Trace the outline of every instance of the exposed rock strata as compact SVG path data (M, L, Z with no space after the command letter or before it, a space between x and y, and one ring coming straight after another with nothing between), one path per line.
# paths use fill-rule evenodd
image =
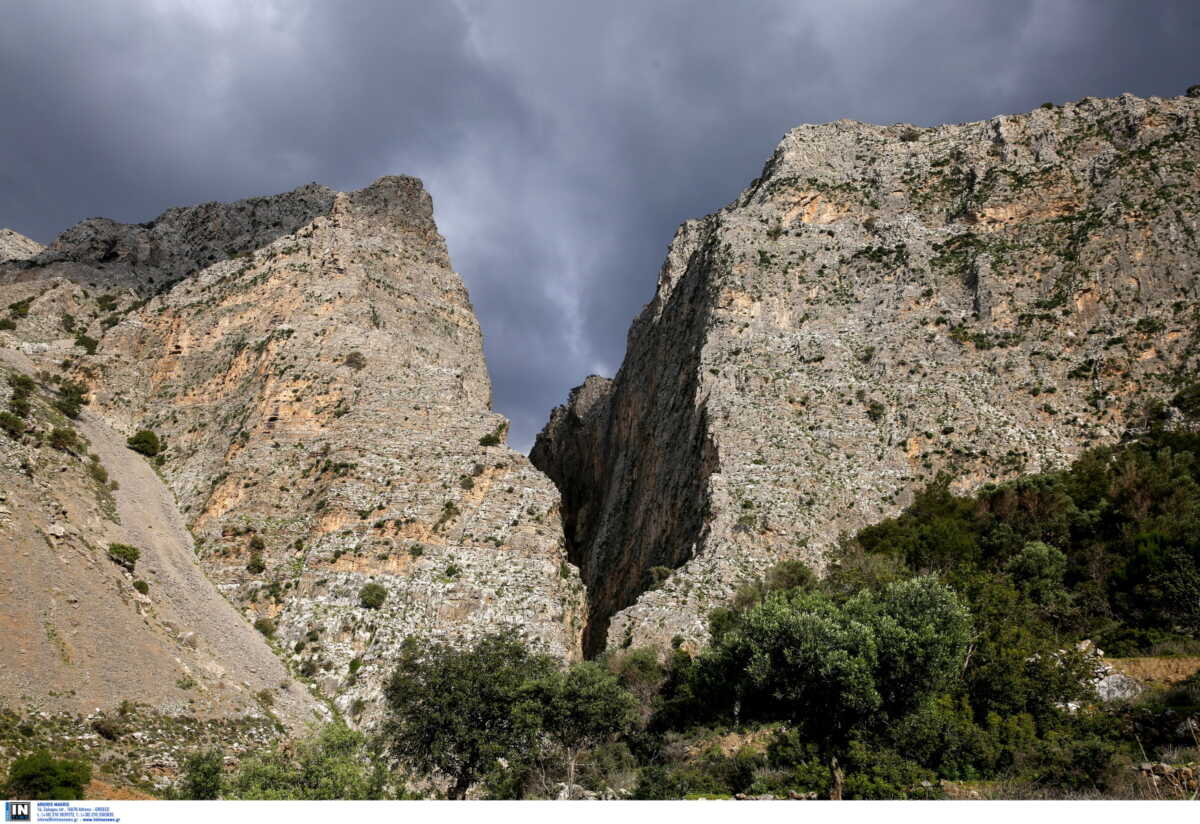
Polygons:
M1128 95L932 129L842 122L796 128L784 138L758 179L728 208L679 229L661 273L656 296L632 326L624 365L612 383L592 377L555 411L530 455L563 492L565 533L592 597L592 650L608 645L704 641L706 614L746 580L782 559L803 558L818 566L839 535L898 512L918 488L943 471L954 473L959 491L1014 475L1062 466L1088 446L1115 441L1148 410L1130 399L1169 398L1181 373L1197 368L1198 334L1200 100L1140 100Z
M274 620L280 651L356 720L373 719L380 685L398 645L411 635L460 641L510 625L537 646L564 659L578 657L586 607L578 572L566 559L555 487L522 456L502 444L507 422L492 411L479 324L432 219L431 201L415 178L387 177L359 192L341 193L313 185L275 198L174 210L142 227L90 220L63 235L30 265L9 266L8 301L29 299L28 314L0 338L51 368L69 357L68 371L92 388L92 408L121 433L151 428L167 443L161 472L178 500L208 575L250 617ZM386 599L378 610L360 604L360 591L369 581L385 587ZM65 327L100 342L92 355Z

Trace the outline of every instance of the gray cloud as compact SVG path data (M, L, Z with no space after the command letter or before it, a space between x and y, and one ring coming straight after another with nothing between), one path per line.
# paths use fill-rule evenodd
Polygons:
M1192 2L1130 3L1100 0L934 0L700 3L696 2L387 2L147 2L42 0L6 10L0 37L0 223L44 241L85 216L144 221L169 206L283 191L314 179L340 189L359 188L385 173L410 173L425 179L456 266L465 278L483 326L498 410L513 418L513 445L527 447L551 407L590 371L611 373L620 363L628 324L651 294L666 245L679 221L720 208L756 175L782 133L795 124L848 117L883 123L966 121L1091 95L1173 95L1200 78L1194 34L1200 27L1200 6Z

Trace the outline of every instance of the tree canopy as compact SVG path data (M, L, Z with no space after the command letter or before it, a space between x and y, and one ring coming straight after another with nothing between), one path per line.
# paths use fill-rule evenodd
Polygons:
M396 670L384 689L389 715L383 730L391 753L411 767L425 773L438 772L451 778L450 797L463 798L467 789L500 759L534 747L540 728L540 706L527 688L531 681L547 677L555 668L550 657L530 653L522 642L511 634L495 634L480 639L473 647L459 650L444 644L421 645L412 639L403 646Z

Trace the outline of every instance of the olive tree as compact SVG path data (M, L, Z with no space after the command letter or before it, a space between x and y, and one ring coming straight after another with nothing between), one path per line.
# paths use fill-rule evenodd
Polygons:
M540 724L544 738L562 755L565 767L568 796L574 792L576 773L582 754L632 729L638 718L637 703L633 696L618 683L617 678L598 663L586 661L574 665L564 672L554 671L530 685L525 694L534 700L541 712Z
M820 593L800 590L774 592L739 616L701 660L702 679L731 697L737 712L748 717L791 720L822 749L828 761L832 782L831 798L841 798L844 777L837 756L845 754L855 733L888 719L901 717L934 696L961 668L970 635L969 614L954 592L930 576L893 583L878 594L866 590L840 604Z
M519 639L510 634L496 634L484 637L467 650L436 643L422 645L411 639L403 645L397 666L384 691L388 714L382 730L392 755L422 773L440 773L452 779L449 796L458 799L500 759L528 753L537 745L542 713L536 693L529 685L549 676L556 669L551 658L530 653Z

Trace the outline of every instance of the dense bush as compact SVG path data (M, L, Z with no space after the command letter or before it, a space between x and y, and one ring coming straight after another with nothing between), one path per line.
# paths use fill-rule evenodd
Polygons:
M214 749L206 751L193 753L186 760L184 764L181 794L183 798L193 800L212 800L220 797L223 783L223 755L220 750Z
M22 419L16 415L6 411L0 411L0 428L12 439L19 439L25 430L25 425Z
M59 386L54 405L62 414L71 419L75 419L79 417L83 406L87 403L86 395L87 391L87 386L79 382L65 381Z
M147 430L140 430L127 439L127 447L148 457L154 457L159 454L161 447L161 442L157 435L153 431Z
M634 767L628 748L617 744L618 737L634 730L638 721L637 701L605 666L595 662L580 662L562 671L549 656L531 653L515 635L501 634L484 637L465 650L437 644L424 648L414 641L406 643L396 670L384 691L389 714L383 731L392 755L422 773L435 773L451 778L450 798L462 798L469 786L482 779L490 797L522 798L532 791L549 793L548 776L559 778L573 793L583 764L594 779Z
M226 797L253 800L348 800L381 798L383 790L382 773L374 767L375 758L364 735L339 723L327 725L314 736L293 747L281 747L271 752L248 759L241 764L227 787Z
M945 479L925 490L901 516L862 530L856 540L866 554L884 557L911 572L943 570L947 581L985 611L997 598L1022 611L1031 629L1063 642L1089 636L1111 652L1122 654L1150 653L1155 643L1171 637L1193 642L1200 628L1200 435L1156 432L1135 443L1090 451L1066 471L1026 477L983 489L969 499L951 495ZM838 559L854 575L854 560Z
M410 639L402 649L397 668L384 689L389 715L383 731L393 756L422 773L440 773L451 778L450 798L463 798L468 788L495 766L497 758L512 758L532 750L538 737L539 706L526 690L529 683L548 676L555 668L551 658L531 654L521 642L508 634L484 637L468 650L458 650L442 645L422 646Z
M32 378L22 374L15 373L9 375L7 381L11 389L11 394L9 402L10 413L20 418L27 418L31 410L30 398L35 388L35 383Z
M502 445L508 426L507 422L502 421L493 432L486 434L479 439L479 445L487 447Z
M373 582L367 584L362 587L359 593L359 600L362 607L370 609L377 609L381 607L387 598L387 591L382 585Z
M57 450L73 454L81 452L83 448L83 444L75 430L69 427L56 427L51 430L48 443L51 447Z
M840 797L843 778L839 764L855 737L905 717L949 685L964 663L971 626L966 608L952 590L927 576L893 583L878 592L863 590L841 604L825 594L801 588L771 592L759 602L718 629L712 646L700 657L694 678L699 702L717 709L730 720L785 720L797 726L830 762L833 797Z
M140 556L140 550L133 546L122 543L110 543L108 547L108 557L116 563L131 572L134 570L136 563Z
M46 750L18 758L11 764L3 793L9 798L33 800L79 800L83 798L83 789L91 779L91 767L84 762L68 759L55 759Z
M837 768L818 779L813 767L835 756L845 772L845 797L931 797L939 780L1008 779L1039 787L1041 793L1120 792L1120 764L1192 744L1171 701L1200 710L1200 697L1183 688L1130 705L1097 705L1088 683L1094 669L1074 645L1088 636L1115 655L1200 652L1200 436L1156 429L1135 442L1090 451L1069 469L985 487L973 496L952 495L946 478L931 485L898 517L873 525L841 543L820 583L800 575L786 585L773 587L770 576L741 588L731 605L711 615L712 647L695 659L677 651L656 696L649 729L668 736L707 724L759 725L776 720L789 724L772 747L770 776L754 785L836 793ZM638 793L646 798L712 791L723 767L692 758L644 768ZM917 592L955 594L940 604Z

